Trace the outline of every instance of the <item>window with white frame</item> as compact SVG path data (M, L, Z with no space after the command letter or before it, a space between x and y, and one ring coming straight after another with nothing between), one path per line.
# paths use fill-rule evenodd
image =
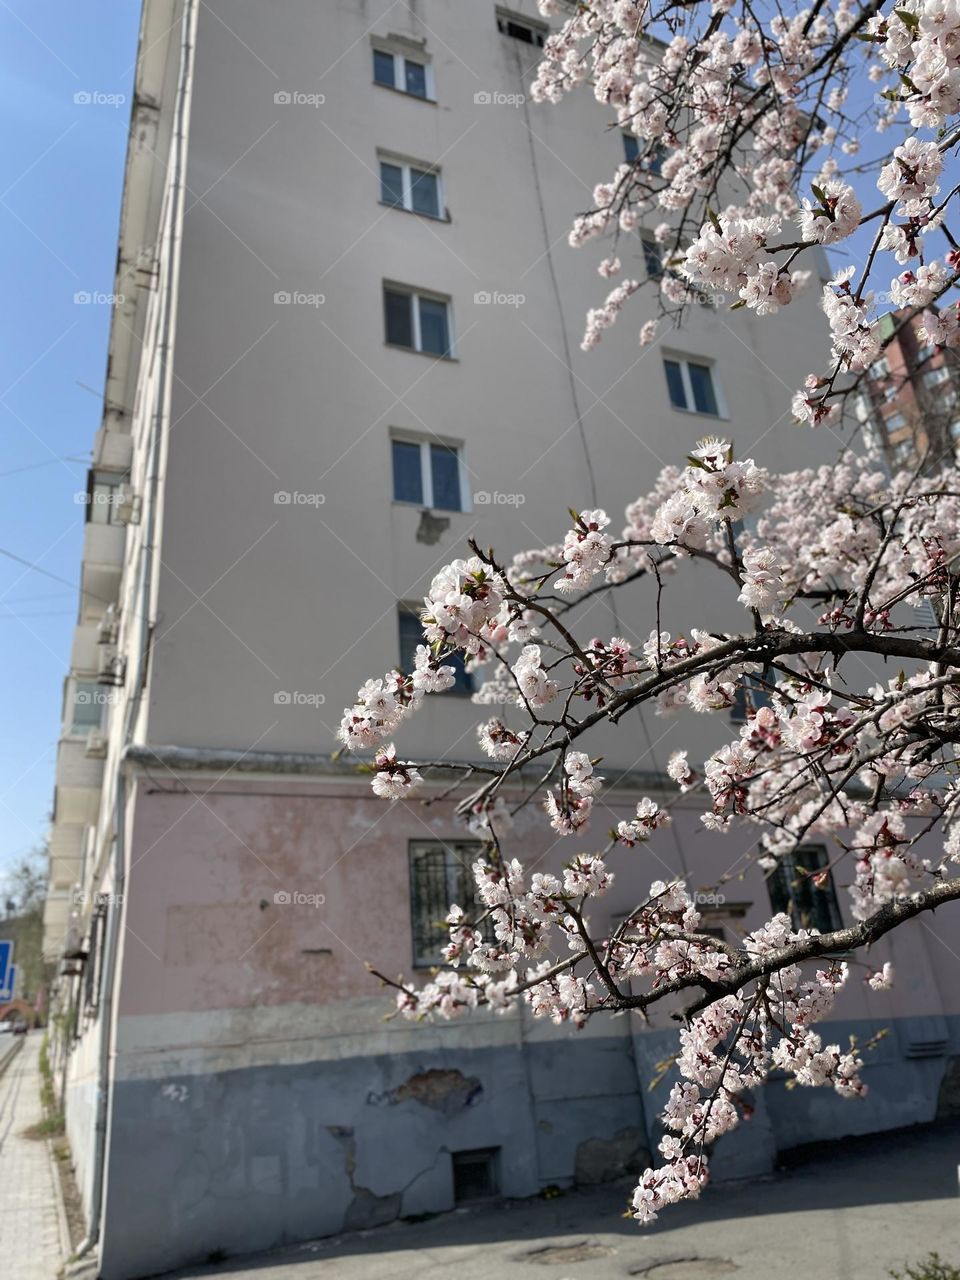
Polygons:
M725 406L722 401L719 387L714 378L711 366L705 363L678 357L665 357L663 363L671 405L679 410L713 416L726 416Z
M380 175L380 201L386 205L435 218L442 218L442 201L439 171L421 163L381 155L379 163Z
M950 370L946 365L941 366L927 370L923 376L923 381L926 386L935 386L948 380L950 376Z
M98 729L102 726L103 712L106 696L101 686L94 680L75 679L69 692L69 702L66 719L68 733L72 736L86 737L91 729Z
M431 102L435 98L431 63L426 58L409 55L405 52L374 46L372 54L374 83Z
M86 516L89 523L112 524L118 523L117 512L121 488L124 482L124 476L116 472L91 471L88 478L87 505Z
M435 510L462 511L466 508L464 497L466 489L462 451L460 445L399 434L391 436L393 500Z
M450 359L453 354L451 333L450 300L441 296L421 293L407 286L384 283L385 340L387 344Z
M885 422L886 430L890 433L894 433L906 426L906 418L904 414L900 412L896 412L886 417Z

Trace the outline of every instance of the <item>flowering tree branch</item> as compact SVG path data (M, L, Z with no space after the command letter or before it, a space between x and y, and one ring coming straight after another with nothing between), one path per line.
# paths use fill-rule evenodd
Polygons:
M644 1171L632 1202L637 1219L650 1222L666 1204L697 1195L707 1176L709 1144L738 1125L745 1093L781 1069L802 1086L828 1086L847 1098L864 1094L860 1050L824 1044L816 1029L851 976L847 956L960 895L960 483L940 449L912 472L887 476L866 459L846 454L836 466L773 476L711 437L628 506L617 537L604 510L573 511L560 541L503 559L477 545L437 573L425 598L414 668L365 682L339 727L345 749L374 752L372 789L387 799L405 798L441 772L460 816L483 842L472 901L450 906L442 967L422 986L378 975L397 990L397 1012L412 1019L457 1017L480 1005L502 1012L524 1002L534 1015L581 1027L593 1016L681 997L677 1076L663 1113L662 1165ZM897 6L821 0L798 12L728 0L691 5L680 0L539 0L542 11L563 21L546 41L532 96L548 103L585 84L637 141L637 157L595 188L594 207L576 218L570 243L608 240L599 274L616 282L604 303L589 313L583 347L593 347L642 285L622 272L617 240L652 222L664 269L652 273L662 318L679 321L693 299L773 314L790 305L821 261L821 248L867 235L863 268L839 272L821 291L832 354L793 397L794 416L813 425L839 418L844 399L901 325L920 315L930 345L960 348L959 308L943 301L960 279L960 246L949 225L959 188L940 179L960 136L960 4L955 0L905 0ZM636 708L725 718L739 700L746 722L702 761L674 751L663 787L702 795L706 831L751 830L760 868L824 880L845 873L850 926L822 934L780 912L732 944L709 934L686 883L657 881L619 924L598 933L589 917L630 851L670 825L670 810L646 796L595 851L571 854L559 872L528 872L509 849L512 819L538 797L556 836L585 839L603 782L590 738ZM491 710L477 733L486 764L401 760L392 739L429 696L453 687L456 658L480 681L472 701ZM672 579L697 565L713 576L745 625L673 635L661 625ZM656 598L640 635L586 636L582 606L602 593L642 591L650 581ZM894 136L878 165L856 159L867 122ZM830 848L829 866L798 871L795 852L810 837ZM865 215L853 181L869 172L883 201ZM902 310L894 325L879 331L879 295ZM894 982L886 963L866 977L877 992ZM901 668L881 681L877 672L887 658ZM640 343L652 341L658 321L643 324Z

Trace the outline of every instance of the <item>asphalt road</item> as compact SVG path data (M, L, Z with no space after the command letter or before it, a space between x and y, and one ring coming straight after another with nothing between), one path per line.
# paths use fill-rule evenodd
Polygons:
M916 1261L937 1248L944 1259L960 1267L960 1199L958 1193L960 1122L953 1122L837 1144L792 1158L790 1166L771 1179L708 1188L698 1205L674 1206L650 1229L622 1217L631 1186L625 1183L589 1192L571 1192L551 1201L504 1202L298 1246L265 1255L176 1272L178 1280L201 1277L235 1280L617 1280L634 1275L656 1280L888 1280L889 1268Z

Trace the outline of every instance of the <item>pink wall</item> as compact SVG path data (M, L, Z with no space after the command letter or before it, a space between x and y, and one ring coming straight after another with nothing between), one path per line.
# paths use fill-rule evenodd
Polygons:
M364 969L366 961L390 974L412 974L407 851L410 839L465 838L464 829L453 821L453 803L390 805L371 796L366 781L290 781L232 776L211 788L210 780L138 782L130 844L120 1016L242 1008L298 1002L323 1004L378 995L379 986ZM724 838L704 832L690 799L672 798L674 823L646 845L610 855L617 884L591 912L594 928L605 931L612 915L625 912L647 891L652 880L681 872L685 860L690 888L709 889L726 872L733 877L721 887L730 901L753 903L744 923L753 928L770 914L763 874L751 867L741 879L743 852L754 845L746 830ZM853 980L837 1013L852 1018L959 1012L960 962L955 945L960 910L954 905L880 943L869 960L875 966L892 957L899 973L895 991L880 996ZM607 829L633 810L627 803L599 806L587 836L557 840L533 804L520 816L506 849L532 869L555 869L577 852L602 846ZM277 891L324 896L323 905L274 903ZM838 888L841 908L849 920L843 887Z

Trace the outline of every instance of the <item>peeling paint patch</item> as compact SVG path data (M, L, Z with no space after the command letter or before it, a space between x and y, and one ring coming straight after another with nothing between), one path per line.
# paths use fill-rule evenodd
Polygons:
M483 1092L482 1082L477 1077L465 1077L461 1071L454 1069L432 1069L412 1075L401 1085L383 1094L368 1096L368 1103L375 1105L395 1105L411 1100L446 1115L452 1115L474 1104Z
M576 1149L575 1172L575 1181L578 1186L593 1185L615 1180L627 1174L641 1172L647 1165L651 1156L645 1145L645 1135L637 1128L623 1128L611 1139L590 1138L580 1143Z

